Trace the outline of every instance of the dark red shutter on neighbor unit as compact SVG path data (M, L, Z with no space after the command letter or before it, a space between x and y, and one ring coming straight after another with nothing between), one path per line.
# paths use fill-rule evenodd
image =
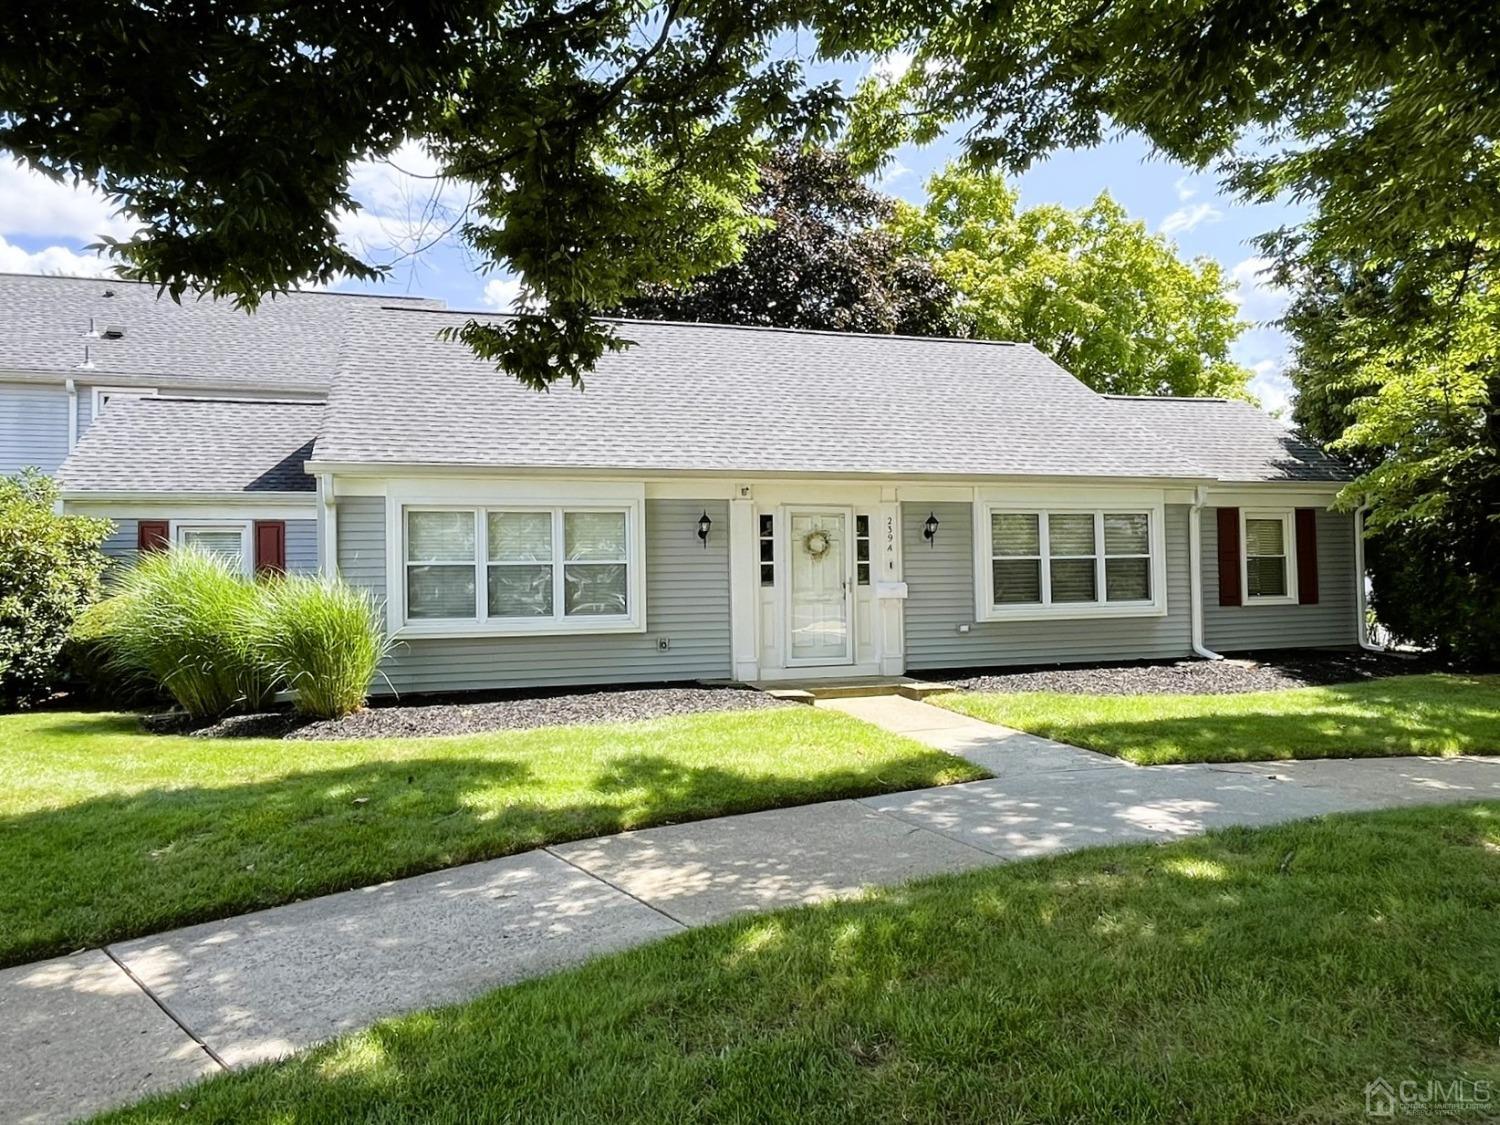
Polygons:
M1219 604L1223 606L1238 606L1242 604L1240 553L1240 531L1239 508L1217 508L1217 551L1219 594Z
M144 553L166 549L170 542L170 526L167 520L140 520L138 524L138 551Z
M255 569L257 573L266 572L284 573L285 569L285 521L256 521L254 527Z
M1295 512L1296 561L1297 568L1298 598L1299 604L1317 604L1319 600L1317 534L1316 509L1299 507Z

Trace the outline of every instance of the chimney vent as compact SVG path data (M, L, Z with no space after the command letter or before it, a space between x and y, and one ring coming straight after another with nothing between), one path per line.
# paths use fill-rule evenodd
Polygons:
M116 340L123 338L125 334L125 330L124 326L111 324L103 327L99 334L103 339Z

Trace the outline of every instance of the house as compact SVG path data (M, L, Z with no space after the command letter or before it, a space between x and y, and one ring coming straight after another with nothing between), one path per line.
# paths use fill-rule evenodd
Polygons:
M4 371L79 398L116 384L155 392L105 400L103 416L82 427L58 470L67 510L106 515L118 524L108 548L119 557L196 541L256 566L335 572L380 599L397 646L385 672L398 692L728 678L747 681L909 673L1003 665L1177 658L1271 647L1354 645L1363 637L1362 553L1354 514L1332 507L1348 471L1262 412L1238 401L1101 397L1028 345L640 321L620 326L635 347L603 358L583 390L528 391L441 335L471 316L422 301L301 295L275 311L275 325L203 302L172 313L173 354L153 358L154 304L133 296L142 323L122 314L110 320L141 345L121 371L106 339L91 348L87 375L34 346L30 367L0 356ZM57 300L72 325L50 330L54 348L79 356L83 304ZM7 422L7 459L57 439ZM101 286L106 283L25 279L27 286Z

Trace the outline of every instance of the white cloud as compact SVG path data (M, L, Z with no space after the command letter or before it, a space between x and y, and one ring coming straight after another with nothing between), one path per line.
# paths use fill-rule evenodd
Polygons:
M1198 190L1191 175L1183 175L1174 182L1174 189L1179 202L1185 202L1194 197Z
M517 276L506 276L493 278L486 283L481 299L484 306L501 312L510 313L519 312L534 302L524 299L521 279Z
M1241 261L1231 268L1229 276L1233 287L1229 296L1238 304L1241 317L1258 322L1273 320L1281 316L1290 298L1288 290L1272 281L1269 272L1272 262L1265 257L1253 256Z
M895 181L912 173L912 169L894 158L886 167L882 169L876 181L876 186L883 189Z
M1223 213L1207 202L1200 202L1186 205L1170 213L1162 222L1159 228L1160 233L1169 235L1180 232L1187 232L1206 222L1217 222L1223 218Z
M336 217L341 243L367 261L381 263L417 256L455 238L457 228L471 205L471 191L465 183L442 177L437 161L420 145L407 142L386 159L361 161L351 168L350 194L360 205L359 210L343 211Z
M93 243L102 233L118 238L128 237L135 225L126 218L114 214L115 208L104 196L89 186L55 181L13 160L0 160L0 235L61 238Z
M1267 358L1250 365L1252 376L1248 384L1250 391L1257 396L1266 412L1281 416L1289 411L1295 392L1292 382L1284 373L1286 364L1284 356L1275 359Z
M69 247L54 244L35 251L28 251L0 237L0 272L11 273L98 277L113 276L113 261L96 255L81 253Z

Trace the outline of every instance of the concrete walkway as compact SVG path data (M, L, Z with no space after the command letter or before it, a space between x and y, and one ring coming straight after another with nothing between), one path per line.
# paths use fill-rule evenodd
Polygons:
M273 1058L393 1014L471 997L488 989L738 914L858 893L862 888L1101 844L1177 838L1226 824L1260 825L1323 813L1500 796L1500 758L1418 758L1145 768L896 697L879 697L822 704L980 763L996 776L989 781L703 821L572 843L280 907L0 972L0 1122L51 1122L98 1111L227 1067Z

